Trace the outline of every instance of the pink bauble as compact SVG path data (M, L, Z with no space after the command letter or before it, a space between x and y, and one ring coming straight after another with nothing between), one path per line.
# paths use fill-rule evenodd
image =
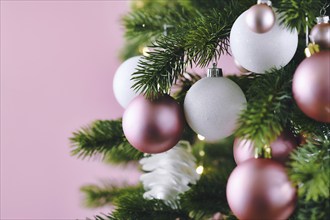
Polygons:
M252 141L250 140L245 139L235 138L233 147L233 151L234 159L237 165L249 159L254 158L255 155L254 150L254 145Z
M272 159L284 164L285 163L288 161L291 153L298 145L297 141L294 135L289 131L283 131L277 139L270 144L272 153Z
M237 218L241 220L282 220L286 219L291 215L295 208L296 200L296 189L292 185L283 166L275 161L268 159L251 159L237 166L231 174L228 180L226 193L229 206Z
M253 31L260 34L263 33L268 32L274 26L275 22L275 14L272 8L266 4L258 4L253 6L247 11L246 18L247 26Z
M293 93L294 98L299 108L309 117L317 121L323 122L330 123L330 51L321 51L321 52L314 54L310 57L305 59L298 67L295 72L293 79L293 83L292 87Z
M319 45L322 49L330 49L330 23L319 23L321 24L316 24L311 30L310 36L313 42L314 42Z
M169 150L177 144L182 134L184 126L184 118L182 109L176 101L171 97L167 95L162 96L153 101L147 100L143 95L139 95L130 103L124 113L122 122L124 134L131 145L142 152L149 153L160 153Z
M272 159L279 162L284 164L288 161L290 154L297 146L298 144L296 139L293 134L289 131L284 130L277 139L270 144L271 150ZM234 157L236 164L239 164L249 159L254 158L255 154L254 150L254 146L253 142L249 140L236 138L234 142L233 151Z

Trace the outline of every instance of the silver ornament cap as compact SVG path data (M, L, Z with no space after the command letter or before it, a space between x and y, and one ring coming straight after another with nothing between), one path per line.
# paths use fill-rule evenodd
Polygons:
M317 24L329 23L329 16L321 16L316 18Z
M267 4L268 6L272 6L272 2L269 0L258 0L257 3L258 4Z
M207 77L222 77L223 75L222 69L217 67L217 64L215 63L213 63L213 67L212 68L208 68Z

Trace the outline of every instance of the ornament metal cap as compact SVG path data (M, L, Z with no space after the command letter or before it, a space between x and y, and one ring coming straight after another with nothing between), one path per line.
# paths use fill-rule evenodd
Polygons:
M314 43L310 43L310 45L309 43L307 47L306 47L304 52L305 52L306 57L309 57L314 54L320 52L320 50L319 45Z
M268 0L258 0L257 3L258 4L265 4L269 6L272 6L272 2Z
M329 23L329 16L321 16L316 18L317 24Z
M222 69L217 67L217 64L215 63L213 63L213 67L212 68L208 68L207 77L222 77L223 75Z

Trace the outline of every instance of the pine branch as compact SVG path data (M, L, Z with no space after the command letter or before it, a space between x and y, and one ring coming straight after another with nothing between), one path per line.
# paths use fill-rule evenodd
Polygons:
M288 122L289 115L290 117L292 97L291 87L292 81L292 77L295 67L293 64L289 64L289 65L279 70L274 69L266 73L256 77L251 84L246 94L248 100L247 107L241 114L238 123L238 129L236 132L236 136L252 140L257 147L261 148L266 144L272 143L281 132Z
M290 118L291 122L291 123L296 131L296 133L303 133L307 136L311 137L316 136L324 136L328 134L330 130L330 125L327 123L322 123L314 120L305 115L299 108L296 104L295 102L293 105L293 112Z
M133 75L132 80L135 81L133 86L134 90L145 94L149 98L153 98L157 97L160 93L164 94L168 94L172 85L185 70L184 51L183 45L182 38L173 37L172 35L165 37L161 37L152 47L156 49L148 54L150 56L144 56L140 62L136 72Z
M172 25L171 30L168 32L171 33L175 31L177 25L188 21L188 17L191 16L190 12L186 10L178 5L172 6L175 7L170 10L165 10L170 7L165 5L165 9L160 7L159 5L155 6L149 7L148 10L137 10L127 15L123 18L123 22L126 29L125 36L129 41L133 39L138 42L142 45L146 45L151 43L159 37L163 35L164 29L163 24Z
M126 139L123 133L121 120L107 121L109 120L101 120L93 122L90 126L85 127L78 131L73 133L73 137L70 138L72 145L73 150L71 151L72 155L75 155L79 158L83 158L95 156L100 156L104 159L105 157L109 162L118 163L122 162L124 163L142 158L143 154L131 146Z
M312 200L317 202L322 199L329 199L330 195L329 191L330 181L329 177L330 175L330 130L327 131L329 132L327 135L315 137L307 141L307 144L297 148L295 152L291 156L292 161L290 163L290 177L293 182L299 187L298 193L301 198L307 201Z
M108 184L103 184L103 186L91 185L87 185L80 188L81 192L83 192L85 196L84 205L89 208L94 208L101 207L106 205L110 205L120 196L124 194L134 193L140 190L142 188L139 186L128 186L119 188L119 187Z
M206 219L206 217L211 216L219 211L223 214L230 214L230 209L227 202L226 197L226 185L228 176L222 174L224 173L218 172L213 174L209 173L208 175L202 175L201 179L197 183L197 184L192 186L190 190L183 195L181 199L181 204L184 209L190 211L190 216L194 219Z
M328 220L330 215L330 200L328 199L321 199L317 202L313 201L308 201L308 202L301 199L302 200L299 200L295 211L293 215L291 216L289 220Z
M173 94L173 96L181 105L183 105L186 94L191 87L194 83L201 79L201 76L196 74L188 73L186 73L180 77L177 82L173 87L178 90Z
M157 39L154 45L155 51L150 53L149 56L143 58L136 73L134 73L132 79L135 83L132 87L137 91L143 93L149 98L154 98L160 93L168 93L171 87L183 73L187 65L194 62L199 66L204 67L210 63L213 59L219 57L220 55L228 52L229 43L228 41L231 27L236 18L246 9L241 4L236 1L229 1L222 10L211 10L204 14L197 14L196 18L192 19L193 21L186 24L179 25L171 35L166 37L163 36Z
M122 196L115 201L116 210L107 218L113 220L123 220L121 219L130 220L155 219L162 220L175 219L186 220L191 219L188 214L188 213L180 209L173 209L169 206L165 204L162 200L147 200L143 199L143 191L139 192L141 193L136 193L126 194Z
M319 15L320 10L326 2L325 0L321 1L322 0L281 0L277 2L274 1L274 7L276 7L279 13L281 13L280 19L283 24L290 28L297 28L298 33L304 33L306 25L307 24L310 28L316 24L315 20ZM306 16L309 19L306 23Z

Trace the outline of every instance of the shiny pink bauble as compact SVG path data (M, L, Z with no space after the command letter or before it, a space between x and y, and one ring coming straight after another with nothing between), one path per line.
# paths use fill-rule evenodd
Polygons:
M169 150L177 144L181 137L184 126L184 118L182 109L178 103L171 97L167 95L162 96L155 100L151 101L147 99L142 95L139 95L130 103L124 113L122 121L124 134L131 145L137 149L145 153L160 153Z
M266 4L261 3L263 4L258 4L253 6L247 11L246 18L247 26L254 32L259 33L263 33L267 32L274 26L275 22L275 14L272 8Z
M296 139L293 134L289 131L284 130L280 135L279 135L277 139L270 144L271 150L272 159L278 162L285 164L288 160L291 152L296 148L298 144ZM249 140L236 138L234 142L233 151L234 157L236 164L239 164L249 159L254 158L255 154L254 150L254 146L253 142Z
M296 190L290 182L283 165L269 159L250 159L239 165L232 172L228 180L226 193L229 206L236 217L241 220L283 220L288 218L294 211L296 202Z
M313 119L317 121L323 122L330 123L330 51L323 51L314 54L310 57L305 59L298 67L295 72L293 79L292 89L294 98L299 108L308 116Z
M312 29L310 35L311 40L315 43L319 45L321 48L326 49L330 49L330 23L319 23L321 24L316 24Z

